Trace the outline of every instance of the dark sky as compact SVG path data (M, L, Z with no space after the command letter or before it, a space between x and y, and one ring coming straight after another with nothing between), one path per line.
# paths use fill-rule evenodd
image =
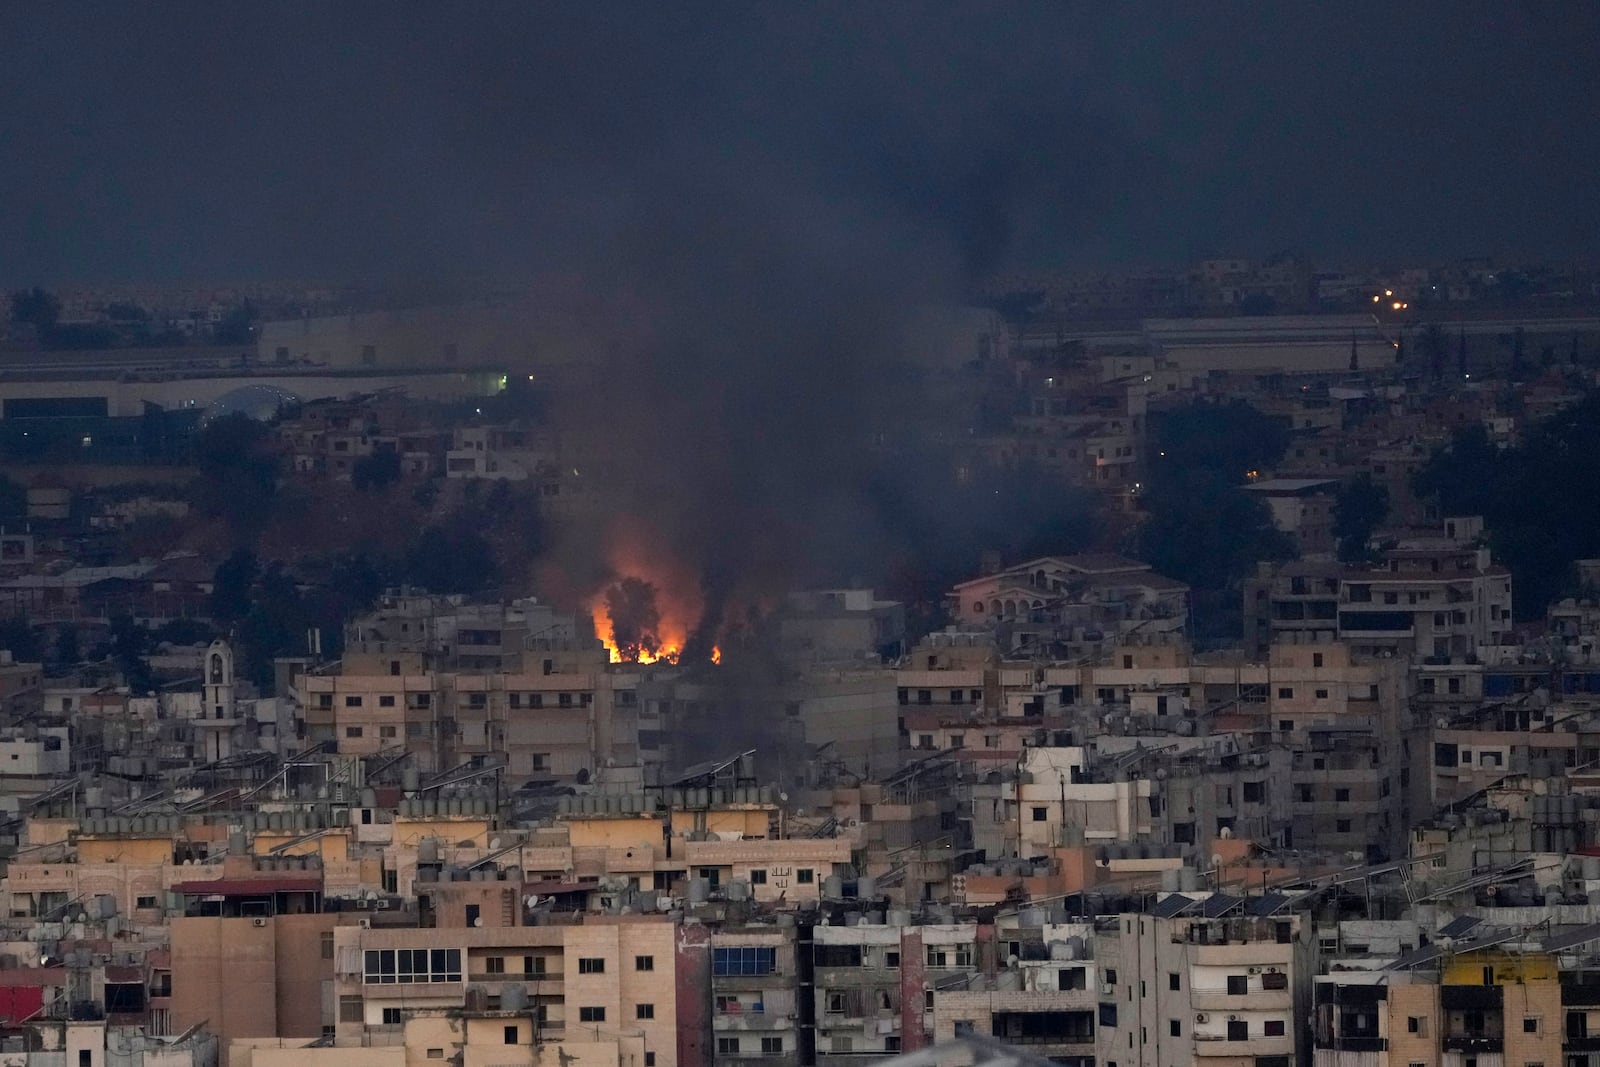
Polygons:
M1299 249L1321 260L1397 261L1476 254L1545 259L1590 256L1597 248L1595 173L1600 160L1600 5L1588 3L910 4L426 4L66 3L7 5L0 37L0 279L6 283L264 277L348 279L523 272L587 263L631 220L694 208L715 227L719 203L738 201L734 220L770 213L783 231L858 231L916 255L938 246L974 275L1013 265L1177 263L1197 256Z

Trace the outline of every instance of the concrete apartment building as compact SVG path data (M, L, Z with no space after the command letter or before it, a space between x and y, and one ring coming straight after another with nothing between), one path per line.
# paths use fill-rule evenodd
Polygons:
M1273 522L1277 529L1293 538L1302 559L1331 558L1336 547L1333 532L1335 496L1338 485L1336 480L1323 478L1273 478L1247 483L1243 488L1254 497L1263 501L1270 510Z
M1182 640L1188 624L1188 586L1153 572L1147 564L1107 554L1040 558L957 584L946 596L952 615L964 627L1004 628L1012 637L1005 647L1021 650L1046 652L1057 644L1080 645L1131 643L1134 638L1147 643Z
M671 1067L678 1062L678 974L676 926L668 917L588 917L575 925L435 929L343 927L334 930L334 993L338 1007L337 1038L355 1044L410 1044L405 1026L414 1012L506 1012L500 1045L518 1045L524 1057L533 1042L594 1041L636 1036L657 1067Z
M1283 1067L1306 1062L1308 1050L1299 1021L1309 1011L1315 944L1303 915L1270 911L1274 898L1245 899L1221 894L1198 895L1169 894L1144 913L1121 914L1097 932L1094 955L1102 976L1096 1044L1099 1064L1136 1064L1146 1067Z
M1244 585L1245 647L1260 654L1272 643L1314 642L1337 638L1368 654L1387 654L1441 661L1483 656L1484 650L1505 644L1512 627L1512 582L1510 572L1493 562L1488 549L1475 544L1482 531L1481 519L1446 519L1443 536L1406 539L1380 551L1374 564L1342 566L1311 560L1261 566L1259 573Z
M639 761L636 676L600 669L558 670L552 652L547 673L440 673L302 674L295 682L307 738L314 742L333 742L341 755L363 756L410 751L420 771L437 772L473 757L504 756L508 781L519 784L530 779L570 781L592 774L606 758L629 764ZM392 662L400 670L410 666L396 655Z

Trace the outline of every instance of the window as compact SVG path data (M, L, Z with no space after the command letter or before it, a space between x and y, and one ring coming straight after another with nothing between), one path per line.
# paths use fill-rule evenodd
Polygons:
M764 869L752 869L749 873L749 880L752 885L763 885L767 884L767 871Z
M583 957L578 960L580 974L605 974L605 962L604 958Z
M1325 689L1317 689L1314 694L1316 699L1321 700L1325 700L1329 698L1329 690Z
M761 1037L761 1051L763 1055L781 1055L784 1050L782 1037Z
M740 1041L738 1037L717 1037L717 1052L720 1055L731 1056L737 1056L740 1051Z
M488 957L485 962L485 972L488 974L497 975L505 973L505 959L502 957Z
M346 738L361 738L364 732L362 726L347 726L345 732Z
M426 1058L431 1059L444 1059L444 1050L441 1046L436 1048L428 1048L426 1051Z
M1263 1036L1284 1036L1285 1032L1285 1023L1281 1020L1266 1020L1263 1025Z
M1540 1029L1538 1017L1524 1017L1523 1022L1523 1033L1534 1034L1538 1033Z
M800 868L796 870L796 878L797 884L812 884L814 881L814 870L809 868Z
M1117 970L1108 968L1105 972L1105 982L1109 985L1116 985L1118 980Z
M1233 996L1242 996L1248 994L1248 980L1246 976L1240 975L1229 975L1226 979L1227 994Z
M653 955L640 955L635 957L635 965L636 971L646 972L653 971Z
M396 703L394 695L379 695L379 708L393 708Z
M1335 796L1334 798L1336 802L1348 802L1350 798L1350 792L1348 788L1337 788L1335 791Z
M359 996L344 995L339 998L339 1017L341 1022L348 1023L360 1023L364 1021L363 998Z
M1182 1037L1182 1025L1180 1020L1176 1019L1169 1019L1169 1035L1173 1037Z
M1264 781L1247 782L1243 783L1242 796L1244 803L1261 803L1265 801L1265 785Z
M1427 1018L1425 1017L1408 1016L1407 1021L1407 1033L1424 1037L1428 1035Z
M461 949L386 949L382 950L367 950L364 954L364 981L368 984L400 984L461 981Z
M348 708L361 708L363 702L362 697L358 695L346 695L344 702L344 706Z
M654 1003L641 1003L636 1005L636 1019L643 1020L652 1020L655 1018Z
M1098 1005L1099 1026L1113 1028L1117 1026L1118 1009L1116 1003L1102 1003Z
M1351 833L1352 821L1347 819L1336 820L1336 832L1341 833Z
M519 1028L515 1025L506 1025L503 1029L503 1038L504 1044L511 1045L519 1044Z
M1227 1039L1231 1041L1244 1041L1248 1040L1248 1026L1247 1022L1240 1020L1238 1021L1229 1021L1227 1024Z
M889 969L894 969L900 967L900 953L896 950L887 950L884 956L884 966Z
M390 725L381 725L379 728L379 737L385 739L393 739L397 737L397 727Z
M1278 690L1278 699L1292 699L1294 695L1294 691L1292 687L1280 687Z
M1034 806L1032 809L1032 821L1039 822L1046 821L1047 815L1047 806Z
M401 1009L396 1007L386 1007L382 1009L382 1025L398 1025L402 1023Z
M739 976L762 975L774 973L776 951L773 947L751 946L713 948L713 976Z
M646 1051L644 1058L644 1067L655 1067L656 1055L654 1051Z
M1324 653L1313 653L1313 668L1320 668L1324 666Z
M579 1022L598 1023L605 1021L606 1014L604 1006L579 1006Z
M135 905L136 909L152 909L160 907L157 896L137 896ZM331 943L331 932L324 935ZM331 955L326 955L322 958L331 958Z
M1176 972L1169 972L1168 988L1172 991L1179 991L1181 988L1181 983L1180 974Z

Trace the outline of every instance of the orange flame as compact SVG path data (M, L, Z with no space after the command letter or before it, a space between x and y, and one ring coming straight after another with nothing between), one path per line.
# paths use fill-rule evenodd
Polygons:
M657 541L632 523L620 523L611 530L607 555L611 570L617 578L637 577L654 585L660 620L657 635L661 644L655 653L644 652L636 661L641 664L676 663L703 608L703 599L696 575L680 561L670 556ZM607 650L611 663L625 662L616 643L603 588L589 602L588 609L595 631ZM712 648L712 663L721 663L721 649Z

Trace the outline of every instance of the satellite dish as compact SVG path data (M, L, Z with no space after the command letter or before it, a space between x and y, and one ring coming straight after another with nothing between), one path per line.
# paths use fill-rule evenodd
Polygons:
M778 799L782 802L786 802L790 799L786 792L780 792L778 795Z
M1019 963L1019 957L1015 954L1010 954L1007 959L1007 967L1013 969L1017 967Z
M525 899L524 903L526 908L532 909L537 906L540 900L539 896L536 894L530 894Z
M1220 854L1214 854L1210 857L1210 861L1213 868L1220 868L1225 862L1223 858Z
M483 920L481 916L474 920L473 925L475 927L483 927Z

